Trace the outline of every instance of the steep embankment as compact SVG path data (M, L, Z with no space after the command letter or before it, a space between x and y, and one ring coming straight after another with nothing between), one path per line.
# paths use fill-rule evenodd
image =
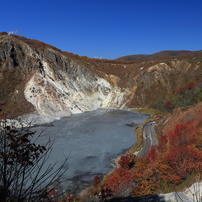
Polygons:
M202 77L201 56L198 52L194 60L192 56L176 60L172 59L162 59L143 62L128 62L112 60L98 60L80 56L62 51L52 46L36 40L33 40L18 36L9 36L4 32L0 37L0 103L5 103L4 109L4 113L14 117L35 112L44 116L55 116L55 118L75 113L92 110L99 108L118 108L131 107L129 108L150 106L160 98L164 98L170 95L177 89L188 83L198 80Z

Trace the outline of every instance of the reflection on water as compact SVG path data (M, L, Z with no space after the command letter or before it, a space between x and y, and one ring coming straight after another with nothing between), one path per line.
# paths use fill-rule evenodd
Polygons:
M122 110L108 110L100 109L95 111L78 114L63 118L63 119L53 122L50 127L46 127L42 126L33 128L38 131L45 130L44 134L48 134L51 139L55 139L55 142L53 146L53 150L47 163L53 163L58 160L58 166L62 163L65 157L68 157L68 164L67 162L68 169L64 176L65 179L69 179L69 181L76 183L82 182L84 184L87 182L92 181L94 175L101 175L110 171L110 159L115 157L115 155L132 146L135 142L135 135L133 131L133 126L142 123L148 116L148 115ZM40 139L40 143L47 140L45 136Z

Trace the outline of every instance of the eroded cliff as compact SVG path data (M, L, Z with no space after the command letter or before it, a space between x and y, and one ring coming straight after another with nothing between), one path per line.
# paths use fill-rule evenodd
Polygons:
M129 88L124 88L114 85L116 79L114 75L111 83L94 72L93 72L87 67L64 55L59 51L48 47L42 50L34 48L22 40L20 40L11 36L1 36L0 41L0 64L1 72L0 76L1 94L1 102L6 104L5 105L4 109L6 113L12 112L10 113L15 116L36 112L40 114L55 117L55 118L100 108L120 108L125 106L129 92Z

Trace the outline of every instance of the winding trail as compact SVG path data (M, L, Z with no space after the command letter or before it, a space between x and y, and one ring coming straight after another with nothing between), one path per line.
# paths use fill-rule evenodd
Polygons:
M155 128L156 122L154 121L150 122L148 122L148 123L144 125L143 132L143 137L144 139L143 146L140 152L139 151L138 157L142 158L145 157L148 152L152 146L157 144L157 139L155 137L156 133L155 135Z

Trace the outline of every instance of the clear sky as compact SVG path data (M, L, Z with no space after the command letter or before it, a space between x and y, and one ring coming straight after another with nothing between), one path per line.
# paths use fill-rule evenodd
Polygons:
M83 56L113 59L122 56L136 54L150 54L164 50L202 50L202 0L1 0L0 5L0 31L13 31L18 30L17 35L23 36L32 39L36 39L52 45L62 50L74 53Z

